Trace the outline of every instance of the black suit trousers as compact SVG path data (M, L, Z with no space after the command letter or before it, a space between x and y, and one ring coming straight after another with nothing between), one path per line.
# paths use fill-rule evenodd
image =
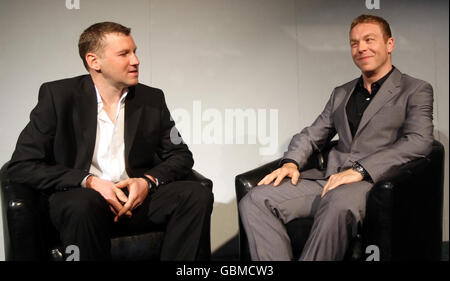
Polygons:
M155 193L149 194L141 205L132 211L132 218L124 217L117 222L113 221L114 216L105 199L95 190L81 187L54 193L49 198L49 209L52 222L59 232L63 246L75 245L79 248L80 260L109 260L111 256L111 238L114 233L125 231L137 232L161 228L165 230L165 235L160 258L162 260L188 261L195 260L209 260L211 255L210 242L210 219L213 203L213 194L209 189L193 181L175 181L161 186Z

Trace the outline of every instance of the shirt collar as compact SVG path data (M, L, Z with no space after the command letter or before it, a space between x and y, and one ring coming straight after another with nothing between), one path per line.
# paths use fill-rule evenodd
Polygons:
M375 82L374 81L371 85L371 88L372 94L376 94L383 84L388 78L395 68L395 66L392 66L392 69L384 76ZM357 87L358 87L361 89L365 89L364 86L362 75L361 75L359 80L358 81Z
M103 102L98 90L96 86L94 85L96 93L97 101L99 109L103 107ZM128 93L128 89L127 87L125 91L122 95L118 103L122 105L125 101L125 99Z

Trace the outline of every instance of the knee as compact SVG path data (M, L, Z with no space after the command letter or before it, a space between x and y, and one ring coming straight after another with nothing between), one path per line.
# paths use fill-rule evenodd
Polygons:
M267 201L270 197L270 193L272 192L272 188L269 186L258 186L253 188L252 188L245 197L247 198L247 200L254 204L258 206L265 206L267 205Z
M183 191L180 195L188 199L191 204L196 207L211 209L214 201L213 191L209 188L204 186L198 182L185 182L183 187Z
M95 215L104 214L108 214L108 205L106 201L99 193L91 189L76 189L78 190L65 191L63 196L56 196L52 197L49 203L51 207L55 205L57 209L62 216L67 219L87 219Z
M238 204L238 209L240 214L246 214L249 207L252 204L251 199L249 195L249 193L248 193L242 198L241 199Z
M212 205L214 201L214 197L213 193L211 189L202 185L199 183L195 183L192 188L193 188L196 195L197 200L202 204L208 205Z
M268 206L268 202L270 195L271 189L267 186L260 186L252 188L240 201L238 205L239 213L247 215L250 213L255 213L255 212L251 212L248 210L252 209L258 208L256 209L267 208Z

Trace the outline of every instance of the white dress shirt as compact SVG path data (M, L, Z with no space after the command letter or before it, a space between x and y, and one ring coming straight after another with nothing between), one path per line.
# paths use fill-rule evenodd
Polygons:
M89 172L90 174L102 179L111 181L115 183L129 178L129 177L125 169L125 155L124 132L124 125L125 99L128 93L128 90L122 95L119 101L114 123L109 117L104 109L104 105L97 88L95 86L98 104L97 119L97 127L96 140L93 157ZM82 181L81 186L86 187L86 180L89 176L89 175Z

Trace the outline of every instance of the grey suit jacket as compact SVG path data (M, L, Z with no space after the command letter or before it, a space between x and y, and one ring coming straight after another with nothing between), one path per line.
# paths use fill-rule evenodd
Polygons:
M346 105L357 83L357 79L335 88L323 111L311 126L305 128L293 137L282 159L293 159L298 163L301 170L314 150L321 150L337 133L339 137L338 144L329 152L327 167L323 172L316 169L303 171L300 177L311 179L325 179L331 175L349 168L356 160L365 168L375 182L381 179L390 170L400 165L420 157L425 157L431 150L433 139L433 125L432 121L433 107L433 90L430 84L402 73L395 69L380 89L365 111L363 115L356 134L352 137L346 113Z

